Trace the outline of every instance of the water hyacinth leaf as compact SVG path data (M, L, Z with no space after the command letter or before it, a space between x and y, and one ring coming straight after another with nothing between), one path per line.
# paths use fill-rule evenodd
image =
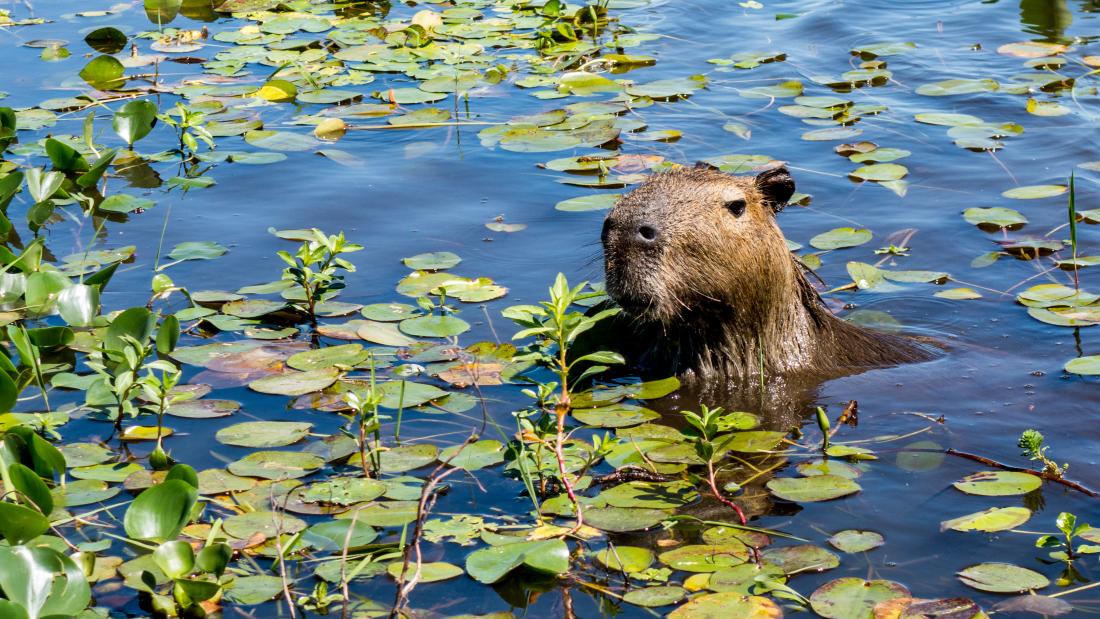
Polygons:
M106 55L102 55L95 58L86 64L79 74L88 84L99 90L113 90L122 86L126 80L122 78L126 68L116 58Z
M949 529L960 531L973 531L992 532L1013 529L1029 521L1032 511L1024 507L1005 507L1003 508L992 508L941 522L941 531Z
M258 421L240 423L220 429L216 434L216 439L222 443L235 446L259 448L283 447L297 442L308 436L313 424L301 422Z
M1042 478L1022 472L1002 471L981 471L964 477L952 484L955 488L968 494L983 496L1005 496L1022 495L1042 487Z
M126 214L141 210L146 210L153 207L156 204L151 200L143 198L139 198L130 194L112 194L102 201L98 206L99 210L107 212Z
M30 468L17 462L8 466L8 476L13 486L20 493L19 500L29 507L36 509L45 515L49 515L53 509L53 500L50 490L40 476Z
M283 589L283 580L276 576L260 575L239 577L233 579L233 586L226 589L226 598L235 604L250 605L256 605L271 600L280 595Z
M1067 191L1067 187L1062 185L1034 185L1032 186L1023 186L1004 191L1001 195L1004 197L1014 199L1039 199L1059 196Z
M262 479L279 480L296 479L307 475L324 465L324 460L318 456L308 453L280 451L261 451L252 453L228 465L229 472L235 475L245 477L257 477Z
M340 371L330 368L302 372L292 371L261 378L249 383L248 387L261 393L290 396L299 396L322 390L332 385L340 375Z
M844 227L831 230L827 232L816 235L810 240L810 244L817 249L826 250L830 250L854 247L867 243L872 239L872 234L870 230L864 229L856 229L849 227Z
M1051 583L1044 575L1029 569L1006 563L991 562L978 564L967 568L958 573L960 580L966 585L982 591L998 593L1022 593L1046 587Z
M152 555L157 566L170 578L182 578L191 572L194 566L195 554L190 544L181 540L175 540L161 544Z
M836 533L827 540L832 546L846 553L855 553L864 552L883 545L885 541L882 535L876 532L870 531L847 530Z
M831 500L859 492L861 488L858 483L850 479L834 475L819 475L803 478L778 478L770 480L766 485L769 491L777 497L794 502L813 502Z
M783 611L775 602L766 597L754 595L743 595L737 592L721 592L702 595L693 598L667 615L668 619L718 619L728 617L742 617L756 619L777 619L783 616Z
M809 599L814 612L823 617L831 619L873 618L876 605L897 598L906 598L910 596L908 589L896 582L885 580L866 581L860 578L838 578L821 586L810 595Z
M112 127L115 133L130 146L149 134L157 123L157 105L151 101L142 99L128 102L115 112L112 118Z
M44 546L32 547L20 546L12 548L0 548L0 583L8 602L20 609L22 614L8 612L5 617L27 617L34 619L41 617L76 617L91 603L91 591L81 568L71 559L52 548ZM6 611L4 607L0 606L0 611Z
M131 504L125 513L124 526L127 535L133 539L162 542L176 538L190 519L192 506L197 502L198 492L196 488L186 482L174 479L162 482L142 492Z

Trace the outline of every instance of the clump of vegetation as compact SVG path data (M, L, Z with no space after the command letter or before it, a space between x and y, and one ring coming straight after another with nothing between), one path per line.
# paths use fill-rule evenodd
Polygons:
M292 282L298 289L298 297L312 325L317 326L317 305L335 292L345 287L344 276L341 272L355 272L355 265L340 256L362 250L363 246L347 242L342 232L336 235L328 235L315 228L309 231L310 237L305 239L294 254L286 251L279 251L278 256L288 265L283 271L283 280Z
M1016 444L1022 451L1021 455L1043 464L1043 472L1056 477L1062 477L1069 468L1068 464L1059 465L1045 454L1050 447L1044 444L1044 436L1038 430L1028 429L1021 434Z

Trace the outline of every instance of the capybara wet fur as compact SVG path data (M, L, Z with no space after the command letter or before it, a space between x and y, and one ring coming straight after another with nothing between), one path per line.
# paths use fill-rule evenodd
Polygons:
M733 176L703 165L655 174L619 200L604 222L602 234L607 294L620 305L633 335L634 361L642 368L674 372L682 376L754 382L760 377L803 375L837 376L874 367L889 366L935 358L940 351L912 338L863 328L832 315L787 246L775 217L795 192L795 183L786 167L771 168L754 176Z

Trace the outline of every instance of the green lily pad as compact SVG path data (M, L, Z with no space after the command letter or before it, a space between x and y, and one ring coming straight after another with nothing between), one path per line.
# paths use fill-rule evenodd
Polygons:
M855 553L864 552L883 545L885 541L882 535L874 531L846 530L835 534L828 540L831 545L845 553Z
M831 500L859 492L861 488L858 483L848 478L834 475L817 475L812 477L794 478L778 478L770 480L766 485L769 491L777 497L794 502L813 502Z
M404 571L407 580L417 573L418 582L429 583L452 579L461 575L465 572L461 567L445 562L429 562L418 564L413 563L407 566L400 560L389 564L387 568L388 574L397 580Z
M896 598L910 597L910 592L902 585L893 581L883 580L866 581L860 578L849 577L836 579L821 586L810 595L809 599L814 612L823 617L830 619L873 619L875 615L874 609L876 605Z
M1064 367L1065 371L1076 374L1085 375L1100 375L1100 355L1093 355L1091 356L1078 357L1067 362Z
M584 509L585 524L607 532L624 532L645 530L653 527L672 516L672 510L644 508L632 508L602 507Z
M286 363L289 367L302 371L313 371L336 367L345 368L352 368L366 361L371 354L359 344L346 344L309 350L297 353L288 358Z
M992 508L941 522L941 531L949 529L960 531L973 531L992 532L1013 529L1028 521L1032 512L1026 507L1005 507L1003 508Z
M258 451L250 454L229 464L227 468L234 475L245 477L256 477L264 479L277 480L296 479L308 475L324 465L324 460L318 456L309 453L285 451Z
M983 591L998 593L1022 593L1046 587L1051 583L1044 575L1029 569L1006 563L991 562L978 564L967 568L958 573L960 580L968 586Z
M220 442L225 444L244 447L263 448L280 447L290 445L307 437L312 427L312 423L297 422L257 421L240 423L220 429L216 434L216 439Z
M248 539L259 533L269 538L281 534L293 534L304 530L307 525L303 520L282 512L259 511L240 514L228 517L223 522L223 529L226 534L238 539Z
M456 316L449 315L439 316L430 315L411 318L402 321L399 325L400 330L409 335L420 337L453 337L465 332L471 328L469 323Z
M826 250L830 250L846 248L858 246L869 242L873 236L870 230L864 229L857 229L849 227L842 227L833 229L827 232L816 235L810 240L810 244L817 249Z
M839 556L819 546L805 544L775 548L770 548L764 551L763 557L767 562L776 564L788 575L804 572L820 572L838 567L840 563Z
M677 608L667 615L668 619L725 619L733 617L740 617L756 619L772 619L784 616L783 612L779 606L767 597L751 595L745 595L735 592L720 592L695 597L683 605Z
M908 169L903 165L891 163L880 163L863 166L849 173L849 175L860 180L871 181L895 181L905 177L908 173Z
M955 488L968 494L983 496L1005 496L1022 495L1042 487L1042 479L1037 476L1019 472L1005 471L982 471L967 476L953 483Z
M301 500L310 503L321 503L339 505L351 505L371 501L385 494L387 490L387 485L377 480L358 477L340 477L309 485L301 494Z
M1053 197L1063 194L1067 191L1067 187L1062 185L1034 185L1018 187L1002 192L1003 197L1014 199L1039 199Z
M604 210L611 209L622 194L611 194L603 193L576 197L558 202L555 206L555 210L570 212L579 212L597 210Z
M650 608L664 606L678 602L686 596L687 592L683 587L672 585L659 585L633 589L627 592L623 597L623 601L629 604Z
M965 210L962 215L967 222L980 227L998 229L1002 228L1014 230L1028 223L1028 219L1021 213L1013 209L998 207L985 208L973 207Z
M599 551L596 555L597 561L610 570L629 573L645 571L655 560L655 554L649 549L640 547L616 545Z
M433 271L436 270L444 270L456 266L461 262L461 258L457 255L451 252L431 252L405 258L401 261L408 267L415 270Z
M608 406L584 409L574 409L571 414L577 420L587 425L595 427L612 428L628 427L655 420L660 418L660 414L654 411L640 406L627 404L616 404Z
M661 553L658 558L663 563L674 569L699 573L715 572L720 569L739 565L746 562L749 557L749 550L744 544L738 542L714 545L687 545Z
M322 390L332 385L340 375L340 371L330 368L301 372L288 372L258 379L249 383L249 388L262 393L289 396L298 396Z
M455 445L446 448L439 453L438 458L439 462L447 462L454 467L467 470L476 470L504 462L504 446L500 441L492 439L483 439L463 446Z
M438 448L431 444L420 444L418 445L404 445L395 447L382 451L380 455L382 470L388 473L400 473L425 466L435 461L438 456Z

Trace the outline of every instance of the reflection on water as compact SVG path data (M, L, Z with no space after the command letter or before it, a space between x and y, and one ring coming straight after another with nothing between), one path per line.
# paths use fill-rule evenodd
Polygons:
M1020 0L1020 19L1026 32L1040 35L1046 40L1052 42L1065 42L1065 32L1072 25L1073 19L1072 13L1067 5L1066 0Z
M1097 3L1059 0L882 2L774 1L757 10L718 0L658 3L623 12L624 21L645 33L666 34L635 51L656 57L656 66L618 76L642 82L708 72L712 84L686 101L656 104L633 112L653 130L682 130L679 142L624 140L622 151L687 162L729 153L764 155L790 162L800 190L813 196L810 206L789 208L778 217L787 237L805 247L816 234L841 226L868 227L875 239L860 247L821 253L819 273L830 288L850 282L847 262L882 263L883 269L947 270L956 281L946 285L908 284L893 292L845 291L827 295L834 305L888 313L911 330L949 341L950 355L934 362L867 372L818 385L773 385L767 393L684 393L653 405L670 418L705 401L753 411L774 410L773 428L797 424L821 404L835 414L851 399L860 402L860 425L842 430L852 440L919 432L918 438L1022 465L1014 439L1026 427L1041 427L1059 461L1070 461L1074 478L1100 487L1094 429L1100 394L1094 379L1063 375L1062 365L1075 356L1100 353L1100 330L1059 328L1030 319L1014 295L1033 283L1070 281L1048 265L1003 256L990 266L974 262L1004 237L976 229L960 216L966 208L998 206L1019 209L1028 219L1026 235L1064 237L1065 198L1025 201L1004 200L1000 193L1019 185L1062 183L1078 163L1100 159L1090 118L1098 100L1090 77L1076 91L986 92L942 98L914 94L920 85L948 78L993 78L1010 86L1026 60L995 52L1000 45L1033 38L1064 43L1095 37ZM499 308L541 299L558 270L574 281L602 278L595 252L603 212L560 213L555 203L594 192L571 186L537 164L572 153L518 153L486 149L468 127L350 133L334 146L357 161L351 168L310 152L288 154L287 161L267 166L212 163L217 186L193 192L162 192L162 176L177 173L143 163L122 166L113 182L149 192L158 206L99 232L110 247L138 245L137 260L120 269L103 299L109 310L144 303L163 229L166 249L181 241L216 240L231 251L213 263L183 263L168 272L182 285L230 290L275 279L281 267L272 253L285 248L265 230L318 226L366 245L343 299L361 304L397 300L393 285L407 273L399 258L427 251L454 251L464 258L457 274L491 277L510 288L508 299L465 311L476 327L463 343L511 337ZM841 502L793 508L758 521L810 537L847 528L871 527L887 536L889 556L869 555L875 575L905 582L922 596L972 595L953 576L977 556L1034 564L1030 541L939 533L938 522L980 507L942 499L951 482L975 469L965 462L906 458L888 449L861 480L866 492ZM838 141L804 141L804 132L819 128L777 110L791 101L740 97L744 89L799 78L809 96L838 96L812 79L856 69L855 45L915 41L916 49L884 59L893 75L889 84L842 95L858 104L884 104L888 110L855 123L859 139L911 152L905 192L848 180L855 164L833 152ZM63 87L82 63L79 30L120 23L133 33L151 28L141 7L97 19L69 17L31 29L2 32L0 90L10 93L2 103L20 108L76 91ZM913 115L930 112L973 115L992 123L1018 122L1026 129L994 154L959 149L945 126L913 123ZM471 113L488 123L562 106L507 85L471 95ZM440 509L522 512L517 483L494 478L482 494L473 482L458 481ZM502 600L547 616L553 603L528 596L539 584L506 580L495 588L501 599L462 600L464 612L500 611ZM260 418L309 419L326 433L337 424L330 413L286 410L244 389L228 389L218 397L237 399ZM1051 487L1032 528L1045 531L1061 509L1100 525L1100 507ZM221 455L210 449L217 423L177 420L178 438L196 444L190 463L218 467ZM223 27L209 0L184 0L177 14L160 18L177 28ZM747 71L718 69L707 60L753 50L784 51L788 59ZM88 244L96 226L89 221L81 227L59 225L50 232L50 249L63 256ZM400 2L336 2L340 16L403 14L421 8ZM73 59L46 64L23 42L32 38L72 40ZM508 426L522 396L508 387L487 390L491 414ZM1078 169L1078 210L1098 207L1098 174ZM856 560L829 574L800 576L800 591L840 575L867 576L868 566ZM409 411L404 423L409 434L434 435L442 425L438 417ZM1070 113L1057 117L1034 116L1024 110L1028 97L1063 103ZM915 229L907 257L875 254L898 231ZM286 129L295 115L317 109L287 105L262 111L271 126ZM972 287L982 298L964 301L935 298L933 292L960 286ZM1097 254L1097 227L1081 224L1082 255ZM484 226L498 216L529 227L516 233L491 232ZM172 64L165 74L175 81L199 75L200 67ZM86 10L85 2L56 2L50 16ZM398 74L384 76L364 90L409 84ZM56 126L56 133L79 133L79 119L69 114ZM733 120L752 129L748 141L722 128ZM1080 274L1085 289L1100 288L1096 267ZM582 616L598 616L594 601L577 598ZM214 42L196 54L213 57L226 47ZM101 432L103 425L75 422L81 433ZM250 150L234 137L219 148ZM1071 57L1100 53L1080 44Z

